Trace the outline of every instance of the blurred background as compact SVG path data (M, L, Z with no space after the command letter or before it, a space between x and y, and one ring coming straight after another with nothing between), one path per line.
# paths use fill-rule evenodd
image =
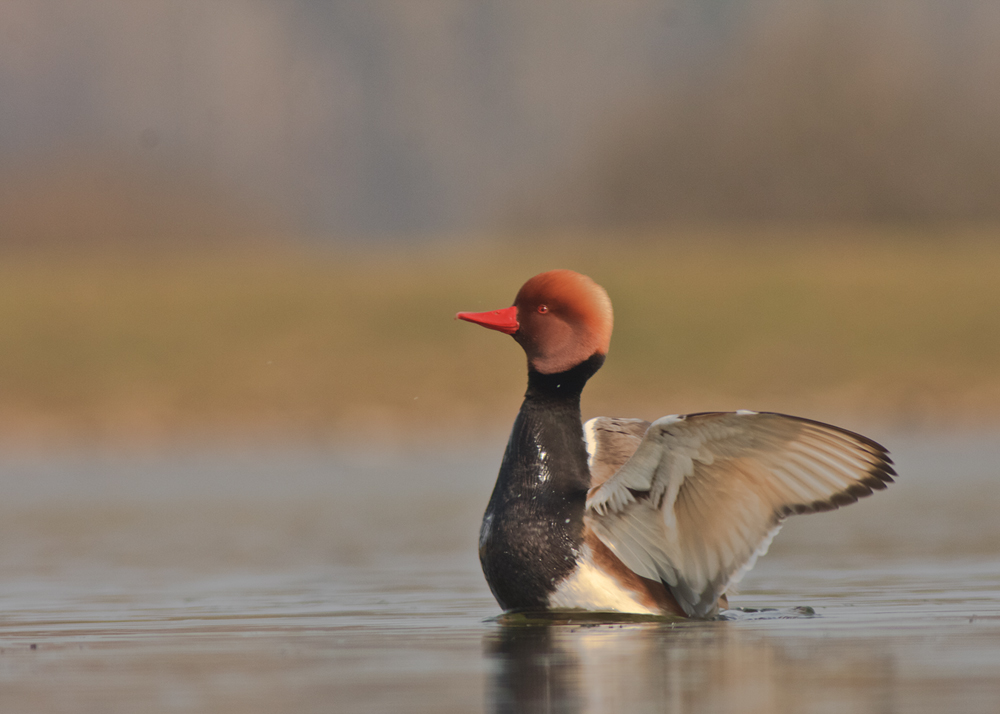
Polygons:
M512 340L451 320L456 311L506 307L525 278L554 266L581 270L608 288L616 308L616 334L607 366L585 394L584 412L651 417L683 411L742 408L794 411L863 429L992 428L1000 401L1000 5L976 0L549 0L343 0L219 0L209 3L168 0L1 0L0 22L0 443L23 448L56 443L143 444L261 440L331 443L491 437L507 429L524 389L523 357Z
M0 711L137 711L329 711L505 711L521 680L567 710L646 710L749 711L908 711L994 711L1000 698L998 429L1000 416L1000 1L977 0L0 0ZM549 644L503 633L476 558L476 533L525 384L524 354L511 338L453 319L456 312L505 308L528 277L553 267L580 270L607 288L616 309L610 358L583 394L583 413L641 417L738 408L787 412L835 423L886 443L902 475L890 490L840 512L791 520L733 604L817 608L821 618L662 630L563 628Z

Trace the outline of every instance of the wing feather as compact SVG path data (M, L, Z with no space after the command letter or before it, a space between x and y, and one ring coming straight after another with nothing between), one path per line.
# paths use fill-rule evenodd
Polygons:
M618 470L595 481L588 498L586 519L597 535L634 573L666 583L683 609L692 617L714 614L720 594L740 579L765 551L787 515L833 509L885 488L895 474L888 453L880 444L853 432L810 420L773 413L719 412L665 417L649 425L640 441L635 431L646 422L596 419L588 423L588 434L598 432L607 443L610 434L626 432L621 422L629 421L628 446L636 445L629 459L622 461L626 449L620 441L615 452L618 463L605 459L604 468L616 466Z

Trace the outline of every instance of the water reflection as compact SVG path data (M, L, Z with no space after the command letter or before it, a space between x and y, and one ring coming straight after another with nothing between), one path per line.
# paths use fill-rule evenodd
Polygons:
M995 713L1000 696L1000 493L997 487L1000 439L899 446L901 482L884 494L841 511L791 521L733 602L748 607L777 607L722 623L558 622L530 628L483 621L497 612L468 536L476 533L491 483L468 477L494 468L494 456L378 453L339 461L323 452L162 457L47 457L32 461L0 460L0 712L123 711L122 702L142 702L148 712L191 710L247 714L278 711L467 712L627 712L826 714L840 712L892 714ZM816 617L795 616L805 604L815 609Z
M493 665L486 701L493 712L579 712L584 710L580 683L581 661L572 649L557 641L555 628L550 626L528 627L501 626L497 632L486 637L485 644L486 655Z
M876 648L819 640L802 649L801 642L787 649L781 640L725 622L672 625L659 623L586 625L558 624L526 627L502 625L485 637L486 657L492 666L487 691L487 710L495 712L556 712L667 711L682 714L712 712L765 713L818 710L832 705L854 711L892 711L892 657Z

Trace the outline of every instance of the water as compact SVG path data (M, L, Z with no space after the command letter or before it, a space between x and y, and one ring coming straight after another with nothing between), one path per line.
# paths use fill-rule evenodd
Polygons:
M903 476L890 490L842 511L792 519L731 602L756 612L733 613L727 621L702 623L573 622L536 628L503 624L479 571L475 551L478 523L495 475L502 443L463 453L373 449L334 453L322 450L202 451L139 455L76 453L0 457L0 710L25 712L504 712L995 712L1000 702L1000 490L996 489L1000 446L989 435L963 438L887 438Z

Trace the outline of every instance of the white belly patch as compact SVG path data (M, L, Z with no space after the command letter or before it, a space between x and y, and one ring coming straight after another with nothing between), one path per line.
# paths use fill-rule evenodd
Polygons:
M548 597L550 608L570 608L594 611L648 614L662 614L658 608L651 608L640 601L635 593L622 587L616 580L594 565L590 548L584 545L583 557L579 567L568 577L557 585L557 589Z

